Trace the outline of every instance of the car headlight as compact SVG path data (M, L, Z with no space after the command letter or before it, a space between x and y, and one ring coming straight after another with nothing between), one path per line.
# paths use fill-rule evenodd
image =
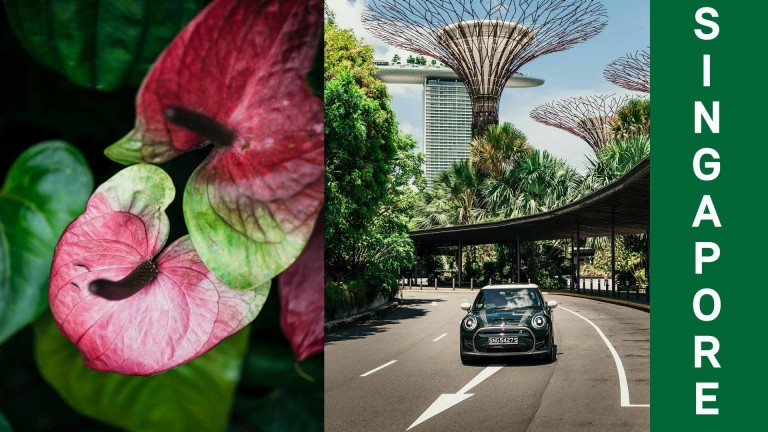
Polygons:
M544 327L545 326L547 322L546 318L542 315L537 315L533 317L531 321L531 325L536 329L540 329Z
M476 328L477 324L477 320L475 317L471 316L464 319L463 325L466 330L470 331Z

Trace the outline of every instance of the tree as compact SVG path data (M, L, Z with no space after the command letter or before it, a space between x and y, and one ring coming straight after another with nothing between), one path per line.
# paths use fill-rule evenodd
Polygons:
M437 61L433 59L432 61L431 59L431 64L432 66L436 66L437 62Z
M398 64L400 62L401 58L398 54L395 54L392 59L392 64Z
M416 60L416 59L413 55L409 55L407 59L407 64L415 64Z
M534 150L528 143L525 134L510 123L506 122L501 125L491 125L484 135L473 139L470 145L470 162L481 171L498 181L502 178L505 172L515 167L519 159Z
M632 136L625 140L614 140L605 145L595 156L589 158L587 163L588 169L587 173L577 187L573 191L573 200L590 193L610 183L623 175L643 159L650 154L650 141L649 136L640 136Z
M417 56L415 60L415 63L418 65L425 65L427 64L427 60L426 57L422 56Z
M352 32L326 23L325 76L325 99L326 191L326 275L326 304L336 308L350 303L362 306L374 295L393 295L396 289L398 269L410 266L414 258L413 244L408 235L408 222L413 215L418 195L416 188L424 186L420 156L413 152L417 142L411 137L399 133L394 114L389 106L390 98L383 83L374 77L373 50L356 38ZM400 60L396 54L393 60Z
M366 97L376 100L381 106L382 110L387 110L391 112L388 105L390 98L385 84L375 77L378 68L373 64L374 52L372 46L363 44L361 40L356 38L352 30L339 28L336 24L326 21L324 28L324 82L328 82L342 70L349 71L354 78L356 84L364 93ZM394 119L394 114L390 114Z
M431 190L426 194L414 223L417 228L424 229L439 226L471 224L482 221L485 217L485 211L480 186L483 181L483 175L467 160L454 162L449 169L440 173L435 180Z
M633 136L650 136L650 99L635 99L630 101L617 111L616 118L612 126L612 130L616 139L627 139Z
M349 257L344 257L343 251L354 249L362 230L369 224L385 196L392 160L396 151L394 144L397 134L397 128L393 118L374 100L366 97L364 93L356 84L350 72L342 71L325 85L326 192L326 245L335 261L330 261L341 269L351 266Z
M421 167L423 156L414 152L417 142L410 134L399 134L395 142L397 147L396 156L392 161L393 167L386 190L385 198L381 204L369 227L364 231L356 253L365 264L363 270L364 280L379 289L379 293L394 294L397 289L397 274L399 269L410 267L415 258L413 243L409 236L409 222L416 214L416 205L425 186L425 181Z

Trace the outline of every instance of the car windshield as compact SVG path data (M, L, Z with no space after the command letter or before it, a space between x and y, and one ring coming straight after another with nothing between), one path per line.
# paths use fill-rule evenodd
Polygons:
M522 308L541 307L541 299L537 289L515 288L513 289L484 289L479 293L474 302L473 309L497 310Z

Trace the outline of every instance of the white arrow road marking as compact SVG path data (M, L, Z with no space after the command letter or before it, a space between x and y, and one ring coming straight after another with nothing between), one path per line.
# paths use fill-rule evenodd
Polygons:
M432 306L436 306L437 302L436 304L436 301L432 301L431 304Z
M435 342L441 339L447 335L447 333L445 333L440 336L434 339L433 338L433 342Z
M409 430L421 423L474 395L465 393L470 390L495 373L503 368L503 366L488 366L475 377L471 381L455 394L442 394L407 430Z
M569 312L584 320L594 328L605 343L613 357L618 373L619 378L621 406L624 407L650 407L650 404L631 404L630 402L628 386L626 375L622 362L617 352L600 328L591 321L583 316L571 310L561 306L560 308Z
M367 372L361 375L360 376L360 377L364 377L369 375L390 365L395 363L398 360L393 360L385 364Z

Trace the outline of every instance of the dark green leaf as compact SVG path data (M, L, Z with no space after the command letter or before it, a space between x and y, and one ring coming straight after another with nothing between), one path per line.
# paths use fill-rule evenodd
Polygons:
M102 90L111 90L123 84L138 85L154 60L180 30L202 8L203 0L172 0L162 1L140 0L106 1L92 0L4 0L11 27L27 51L39 62L62 73L77 84Z
M0 195L0 343L18 330L32 321L46 307L48 278L54 248L59 236L69 222L81 212L91 191L93 182L91 173L83 157L78 150L68 144L58 141L49 141L34 146L24 152L11 167Z
M12 432L13 429L12 429L10 425L7 421L1 411L0 414L0 432Z
M292 349L288 345L274 341L260 342L253 342L245 361L242 385L250 389L261 389L281 386L296 388L313 384L322 385L323 375L321 356L312 356L297 365Z
M122 428L145 431L223 431L226 427L236 386L240 378L243 357L247 348L249 328L243 330L225 340L206 354L180 367L159 375L142 377L96 372L85 367L75 346L61 336L50 314L46 314L35 323L36 340L35 344L38 367L45 378L73 408L83 414Z
M323 431L322 415L323 397L323 392L308 392L304 390L278 387L272 390L264 396L259 398L244 397L238 398L235 409L244 423L252 427L247 430L293 432Z

